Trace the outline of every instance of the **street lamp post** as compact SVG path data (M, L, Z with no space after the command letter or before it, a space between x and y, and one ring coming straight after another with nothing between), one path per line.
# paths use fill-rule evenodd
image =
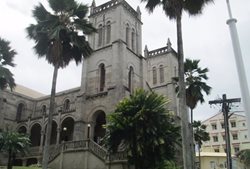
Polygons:
M243 101L245 111L246 117L247 115L248 133L248 137L250 137L250 99L248 85L243 62L241 50L238 35L236 25L237 20L236 19L232 17L232 13L230 5L229 0L226 0L227 4L228 11L229 15L229 20L228 18L227 23L229 26L231 36L233 47L235 57L236 65L238 73L240 87L241 89L241 93Z

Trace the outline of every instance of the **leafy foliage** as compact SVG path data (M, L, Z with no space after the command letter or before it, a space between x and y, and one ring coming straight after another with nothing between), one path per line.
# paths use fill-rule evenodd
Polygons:
M15 65L13 62L14 56L17 54L15 50L11 49L10 44L10 42L5 40L0 37L0 89L2 89L2 90L9 86L11 90L15 87L15 81L13 75L8 68L5 67L8 66L14 67Z
M116 107L115 111L108 116L108 120L107 129L108 131L106 136L107 140L107 145L110 151L117 152L119 145L124 144L128 151L128 158L130 163L135 165L136 169L141 168L148 169L153 168L159 164L166 159L171 161L174 157L176 146L179 142L179 138L180 134L179 127L176 127L173 123L172 118L167 109L166 110L167 100L163 96L140 89L136 91L128 98L123 99Z
M81 62L83 57L87 57L91 54L92 50L89 45L87 41L85 36L90 34L94 32L95 30L90 23L86 20L86 16L88 12L88 7L73 0L48 0L49 4L51 8L54 12L53 14L46 10L46 8L40 3L33 11L33 15L37 22L36 24L31 24L27 29L28 37L34 40L36 45L35 44L34 48L39 57L46 57L46 59L50 64L57 65L62 68L68 65L71 60L74 60L77 64Z
M25 153L30 144L30 139L26 136L22 134L16 132L10 131L5 131L0 133L0 151L8 153L8 169L11 169L12 167L12 158L14 154L19 153Z
M206 125L202 124L201 125L201 121L194 121L193 123L194 133L194 137L195 141L199 146L200 148L202 144L202 141L206 141L210 140L209 132L208 134L206 131Z
M240 162L244 163L245 166L248 167L250 166L250 149L244 149L246 150L241 150L237 155L238 159L239 157Z
M205 95L209 95L211 90L211 87L206 84L203 80L208 80L207 74L209 70L206 68L203 69L199 67L199 64L200 60L194 60L186 59L185 63L184 64L184 68L186 83L186 96L187 106L191 108L189 109L194 109L199 101L201 103L205 102L203 92L207 94Z

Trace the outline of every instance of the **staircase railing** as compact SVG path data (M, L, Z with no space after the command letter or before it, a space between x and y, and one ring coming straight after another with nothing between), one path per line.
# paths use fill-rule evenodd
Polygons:
M127 160L127 156L126 151L114 153L115 154L109 154L107 150L103 147L98 144L92 140L80 140L78 141L71 141L65 142L56 147L53 151L51 151L49 158L49 162L50 162L56 158L61 152L65 152L67 151L80 149L84 150L88 150L90 151L99 158L104 161L108 161L107 160L110 162L120 160Z

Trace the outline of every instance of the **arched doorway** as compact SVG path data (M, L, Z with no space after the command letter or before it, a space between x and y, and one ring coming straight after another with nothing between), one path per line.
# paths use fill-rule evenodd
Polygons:
M18 131L18 133L22 134L26 134L27 132L27 130L25 126L20 126L22 127L19 127L17 131Z
M38 146L40 146L41 130L41 128L40 124L36 123L32 126L30 135L31 147Z
M64 119L61 125L60 141L60 142L63 141L71 141L73 140L74 124L74 119L70 117L68 117Z
M106 132L106 131L104 127L104 126L106 123L106 116L104 112L102 111L98 111L95 113L96 117L95 121L94 136L94 141L98 143L100 142L100 139L104 137Z

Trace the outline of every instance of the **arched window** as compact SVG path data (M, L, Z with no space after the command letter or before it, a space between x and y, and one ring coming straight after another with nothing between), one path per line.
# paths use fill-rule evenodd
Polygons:
M107 22L106 31L106 42L107 44L110 43L111 37L111 22L109 21Z
M135 33L134 29L132 29L131 38L131 48L133 52L135 49Z
M103 35L102 30L102 25L99 25L97 30L98 34L98 46L101 46L102 44L102 39Z
M156 84L157 82L157 72L156 67L153 67L153 72L152 70L153 74L153 84Z
M19 121L21 120L21 117L24 112L24 109L25 107L23 103L20 103L17 108L16 120Z
M99 74L100 80L99 78L100 86L99 85L100 88L99 89L101 90L99 91L104 91L105 83L105 66L103 63L99 65Z
M64 102L63 106L63 110L66 111L70 110L70 100L68 99L67 98Z
M126 24L126 42L128 47L129 45L129 31L130 27L129 29L129 24Z
M132 65L129 69L128 78L128 86L130 93L133 89L133 81L134 71Z
M160 83L163 83L164 81L164 69L163 65L160 65L159 68L160 79Z
M42 115L46 115L47 108L46 105L43 105L41 111Z

